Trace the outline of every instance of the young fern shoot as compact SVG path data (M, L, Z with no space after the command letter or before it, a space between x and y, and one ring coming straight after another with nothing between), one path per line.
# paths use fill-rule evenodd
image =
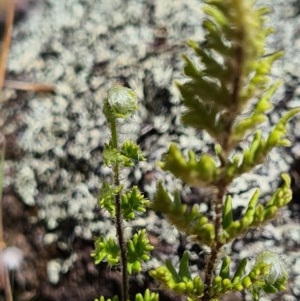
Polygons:
M113 178L112 183L104 182L100 190L99 206L108 211L115 222L117 241L112 237L108 238L100 237L95 240L95 249L92 254L97 264L106 259L109 265L114 266L121 264L120 270L122 275L122 290L121 301L129 301L129 275L141 271L143 262L150 259L149 253L153 248L150 244L145 229L141 230L134 234L131 238L126 240L124 236L124 221L128 222L132 220L136 217L137 212L145 212L149 201L145 199L136 186L129 188L125 188L120 179L120 172L121 168L132 167L136 162L145 160L143 155L138 146L132 141L126 140L119 146L118 125L118 120L128 120L131 115L137 110L137 98L133 90L117 84L110 89L105 100L103 110L111 131L111 137L109 143L105 144L103 155L104 164L112 169ZM157 301L158 295L146 290L144 295L139 294L135 296L135 301ZM104 296L99 299L104 301ZM114 299L118 299L118 295Z
M220 259L224 246L251 228L255 228L273 218L281 207L286 205L291 199L290 180L287 174L282 175L284 185L279 188L265 205L258 204L259 190L255 191L242 218L233 220L232 201L228 191L233 180L264 162L272 149L279 146L289 146L290 142L285 137L287 123L300 109L293 109L280 119L265 138L257 127L268 120L267 113L272 107L270 100L281 82L270 83L270 70L274 62L282 56L282 52L266 53L266 38L272 32L272 28L265 27L266 14L270 11L265 7L255 8L254 1L238 0L205 0L203 9L206 15L202 25L206 33L205 42L200 45L194 41L189 41L188 45L194 52L197 63L187 56L184 56L186 81L182 83L177 82L185 110L182 116L182 124L200 130L205 130L215 142L215 155L203 153L199 158L194 151L190 149L187 159L175 144L171 144L160 165L162 169L169 172L190 186L199 187L210 187L210 197L213 209L212 220L199 211L199 203L190 209L182 203L176 191L173 199L160 182L157 186L157 191L151 206L155 210L164 213L171 223L187 235L191 235L200 244L210 248L210 255L206 263L204 278L192 277L189 271L187 252L182 257L178 273L170 262L155 270L151 271L151 275L162 283L166 288L187 296L192 300L215 301L230 292L248 290L252 292L254 300L258 300L261 291L268 292L276 292L284 289L287 281L287 273L282 263L278 266L279 256L269 251L258 255L256 262L251 268L249 273L246 273L247 258L242 260L234 275L230 275L230 256ZM244 147L242 152L238 151L240 146L250 140L249 147ZM221 268L217 271L217 263L222 260ZM249 113L249 105L254 106Z

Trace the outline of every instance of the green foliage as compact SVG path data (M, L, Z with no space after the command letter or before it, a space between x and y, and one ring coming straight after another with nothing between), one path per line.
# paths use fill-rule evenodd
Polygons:
M127 257L128 255L127 270L129 274L136 272L140 272L142 269L142 262L148 261L150 259L149 252L154 248L150 244L145 230L141 230L133 235L132 239L127 241ZM95 248L91 254L94 259L96 264L98 264L105 260L110 266L115 266L119 263L120 259L120 248L116 241L111 237L108 239L102 238L104 237L100 237L95 240Z
M223 295L230 292L238 292L244 290L251 290L254 300L258 300L259 296L261 292L270 293L275 293L279 291L284 290L287 279L287 272L281 259L277 254L269 251L264 251L258 255L252 267L248 267L248 260L245 258L240 262L233 276L231 276L230 269L230 259L227 255L223 260L219 273L213 280L211 291L212 295L218 298Z
M269 100L271 96L276 90L278 83L269 87L269 76L271 65L283 54L279 52L271 54L265 53L265 39L272 32L272 28L264 28L265 16L268 12L267 8L254 9L252 1L213 0L206 1L203 9L207 16L203 22L203 27L206 31L205 42L200 45L193 41L189 41L188 45L195 53L200 65L195 63L188 57L184 56L185 64L184 71L189 80L183 83L177 83L186 110L182 117L182 122L186 125L206 130L222 147L227 152L234 148L241 139L242 141L249 130L253 130L253 126L266 121L264 114L271 106ZM255 96L259 99L250 119L246 118L244 122L240 123L237 118ZM228 133L234 133L229 138Z
M139 161L144 161L145 159L138 145L132 141L128 140L126 140L122 146L121 149L121 154L127 158L131 159L132 161L132 163ZM130 165L133 166L133 165L134 164Z
M155 270L150 271L150 275L155 278L161 282L163 288L169 289L179 294L185 295L191 298L198 298L202 296L204 289L204 285L199 275L192 277L192 276L189 270L189 252L184 252L180 262L178 272L175 268L170 260L166 260L166 265L160 267Z
M289 119L300 112L300 108L296 108L289 111L274 127L266 139L263 138L260 130L256 131L249 145L249 148L245 148L242 155L237 154L232 157L224 158L222 148L219 144L215 153L220 156L218 161L211 154L203 154L198 158L191 149L188 154L188 158L187 160L175 144L171 144L168 151L164 156L164 161L160 163L160 167L164 170L173 173L175 177L179 178L187 184L197 187L213 186L218 187L222 182L222 185L228 185L237 177L244 173L248 172L253 168L265 161L268 155L273 148L281 146L290 146L290 142L285 138L286 130L286 125ZM223 161L221 166L218 162Z
M104 296L100 296L100 298L98 299L93 300L96 301L119 301L119 297L116 295L111 298L107 298L106 300Z
M251 228L256 228L267 221L275 217L279 209L289 203L292 198L292 192L290 188L290 177L286 174L282 174L283 186L277 189L276 191L270 199L265 205L258 204L259 195L259 191L260 190L256 189L252 196L244 213L243 217L238 220L233 220L232 206L232 202L231 197L227 194L223 208L223 216L222 223L223 231L221 235L220 239L224 244L232 240Z
M100 190L99 207L105 209L110 213L112 217L115 217L115 198L114 200L115 195L119 194L122 200L121 204L121 208L123 216L123 218L127 221L134 219L136 216L136 212L140 212L142 213L146 211L146 205L149 203L139 191L138 187L134 186L130 189L123 192L123 185L116 186L112 185L106 182L104 182Z
M132 239L130 239L127 243L128 267L127 265L128 273L131 274L134 272L139 272L143 269L141 263L144 262L148 261L150 258L150 251L154 250L153 249L153 247L149 242L146 232L145 228L144 230L141 230L134 234Z
M230 292L238 292L244 290L251 290L254 300L258 300L261 291L268 293L274 293L285 289L285 284L287 280L287 273L282 261L278 255L269 251L265 251L260 254L257 257L254 264L250 268L249 266L247 258L242 259L232 277L232 274L230 265L231 261L230 257L226 256L224 257L218 274L214 277L211 288L211 293L216 299Z
M153 250L153 246L151 246L145 230L141 230L134 234L132 238L127 241L127 254L128 258L127 269L128 273L131 274L135 272L139 272L143 269L141 263L150 259L149 252ZM92 253L92 255L95 259L95 263L98 264L105 260L112 266L116 266L120 260L120 248L116 241L111 237L107 239L100 237L95 240L95 249Z
M244 118L238 120L234 127L232 131L232 140L236 143L240 142L248 133L258 126L268 121L268 119L265 114L272 108L270 101L270 99L280 86L282 82L280 80L268 88L258 101L256 105L254 106L253 111L248 117Z
M146 207L149 202L149 201L145 199L143 195L140 192L137 186L133 186L132 188L127 190L126 192L121 195L122 200L121 205L122 210L123 218L127 221L134 219L136 216L136 212L142 212L142 213L146 211Z
M138 161L144 161L145 159L138 145L133 142L129 140L125 141L121 148L121 150L118 150L112 143L112 142L109 143L104 145L103 158L105 165L110 166L117 163L120 164L125 167L129 167L134 166L134 164Z
M178 230L183 231L187 235L191 235L193 239L204 245L211 246L211 245L215 238L215 232L214 225L208 221L207 217L199 211L199 205L194 205L190 210L186 204L182 204L178 193L175 193L173 202L171 198L168 193L164 188L161 182L158 182L156 193L153 199L151 206L153 210L161 212L165 214L168 220L178 228Z
M289 203L292 197L292 192L290 188L290 177L286 174L282 174L283 186L277 189L275 193L265 205L257 204L259 197L259 190L257 189L253 194L244 213L243 217L238 220L233 220L232 201L230 194L226 196L224 203L222 217L222 226L223 230L219 240L223 243L227 243L252 228L256 228L267 221L275 217L279 209ZM170 223L174 224L181 231L187 235L191 235L196 241L204 245L211 246L215 239L215 227L204 214L199 211L199 206L196 204L191 208L181 202L178 192L174 194L174 199L172 200L170 195L164 188L161 182L158 182L156 193L153 199L151 206L153 210L161 212L165 214Z
M119 263L120 257L120 249L118 245L113 238L109 237L111 238L106 239L102 237L100 237L95 239L95 251L94 249L91 255L95 258L95 263L98 264L105 260L107 261L109 265L114 266L115 266Z
M171 144L168 151L164 157L164 161L160 163L160 166L163 170L172 172L174 176L181 179L186 183L192 186L203 186L214 185L217 180L221 169L218 168L214 158L208 154L204 154L197 160L195 153L190 150L188 154L188 160L186 160L184 156L175 144Z
M261 290L267 293L275 293L286 289L286 285L288 277L288 274L284 264L281 259L276 253L270 251L266 251L257 256L255 264L253 268L254 274L253 278L255 278L256 282L252 289L253 293L254 300L259 300L259 294ZM264 265L266 272L258 277L255 273L256 270L263 269Z
M116 185L110 185L109 183L105 182L104 182L100 190L99 204L100 208L104 208L105 209L110 213L112 217L115 217L115 201L114 196L118 194L122 191L123 187L122 185L114 186Z
M135 297L134 301L158 301L159 299L159 295L156 293L150 292L150 290L148 289L146 289L143 295L139 293L135 295ZM95 299L95 301L119 301L119 297L117 296L115 296L112 298L105 299L102 295L99 299Z
M116 148L111 143L104 145L103 158L105 165L110 166L111 166L117 163L121 164L122 166L129 167L133 165L133 163L131 159L124 155Z

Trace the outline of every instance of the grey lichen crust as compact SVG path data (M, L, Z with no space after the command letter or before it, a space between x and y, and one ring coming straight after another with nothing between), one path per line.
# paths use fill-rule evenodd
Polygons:
M50 0L38 2L25 21L15 28L8 71L11 77L18 73L22 79L53 83L56 87L56 94L43 96L31 94L27 98L28 109L21 114L26 127L20 136L19 143L25 154L23 160L16 162L8 162L17 172L14 185L22 200L29 206L37 205L39 209L38 218L44 221L50 231L59 233L60 224L65 220L71 218L77 222L73 234L89 240L96 231L109 232L113 228L102 213L96 213L96 201L100 183L111 174L103 167L101 152L109 136L102 111L103 100L112 83L119 80L125 80L136 92L140 100L140 111L133 122L124 125L124 131L130 134L135 141L147 126L155 131L154 143L146 145L146 153L153 163L165 150L169 141L176 141L184 148L188 145L204 151L207 137L203 136L203 145L197 145L193 135L202 135L179 126L179 97L173 92L172 79L180 77L181 63L180 54L187 51L183 41L190 38L201 41L203 34L200 27L201 21L201 11L194 9L200 6L201 1L193 0L185 1L177 0L153 1L139 0L123 1L119 0L101 1L88 0L82 1L75 0L63 1ZM284 77L286 72L294 73L300 69L300 60L294 57L296 46L296 24L300 17L292 15L293 0L287 1L271 1L274 11L271 23L277 29L276 40L270 41L270 47L281 43L287 54L274 71L275 77ZM258 182L262 188L262 194L267 194L278 177L279 172L287 170L290 160L283 161L281 152L272 153L266 169L261 170L259 178L250 174L244 179L234 184L233 191L239 206L249 195L243 197L239 193L248 190L249 183ZM151 113L148 107L155 101L156 91L169 90L169 109L158 102L159 110ZM139 226L149 225L167 241L170 235L169 231L160 231L157 225L162 221L154 221L152 214L142 219ZM151 171L153 167L144 163L140 168L142 172ZM268 5L270 1L265 0L258 3ZM152 80L151 85L147 84L147 77ZM287 31L290 39L284 37ZM163 114L163 110L169 110L167 114ZM137 177L141 177L141 173L136 172ZM58 235L58 240L65 240ZM277 102L281 96L277 94Z

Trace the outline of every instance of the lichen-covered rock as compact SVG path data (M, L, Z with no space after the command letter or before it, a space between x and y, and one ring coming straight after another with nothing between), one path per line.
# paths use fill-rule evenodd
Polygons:
M113 83L120 81L134 89L140 101L140 110L133 122L123 124L123 130L140 143L152 164L165 151L169 142L178 142L183 150L190 147L207 151L207 135L183 128L179 124L179 98L172 84L173 79L181 77L181 54L188 51L184 43L186 39L202 40L201 21L202 16L200 10L194 9L201 5L201 1L166 0L162 1L135 0L123 1L119 0L101 1L88 0L50 1L40 0L28 11L25 19L15 27L7 73L8 78L53 83L56 87L56 95L37 95L30 93L26 95L26 105L22 105L18 114L20 128L5 127L4 133L18 132L18 144L24 154L21 160L11 160L7 162L8 169L16 172L6 180L7 186L11 184L26 205L37 206L38 210L34 222L44 224L48 232L54 234L57 239L56 244L70 250L75 239L91 239L93 234L100 231L104 234L111 231L112 225L107 221L105 213L97 211L97 196L102 181L111 175L102 163L103 144L109 139L102 108L105 95ZM270 48L283 48L286 54L273 71L274 77L287 77L287 72L296 78L300 67L298 28L299 16L294 0L260 0L257 4L270 5L275 9L269 22L276 27L276 34L269 42ZM279 173L288 169L291 158L281 150L272 153L266 166L258 170L258 177L250 174L233 184L233 207L242 206L249 197L249 189L258 182L262 188L262 194L266 195L276 187ZM137 226L146 225L170 247L171 253L175 253L179 245L178 235L152 213L137 222ZM142 163L135 172L128 176L128 181L140 182L149 196L153 193L153 181L162 176L149 163ZM281 253L290 252L285 242L292 239L283 235L281 241L272 234ZM72 220L68 235L72 238L66 242L65 234L61 229L62 225L68 224ZM255 251L260 252L272 239L258 241ZM280 93L276 95L275 102L285 101L283 95L288 89L283 87ZM291 129L291 136L296 135L300 122L295 120L296 127ZM287 106L299 104L298 93ZM24 99L24 95L10 93L11 97ZM254 250L245 248L243 255L251 254ZM299 153L299 144L293 146L294 153ZM195 252L200 251L189 242L190 249ZM275 123L279 118L273 115L270 122ZM195 134L203 139L200 146ZM157 256L163 259L169 255L164 253ZM260 239L264 235L263 231L256 234ZM186 189L186 198L193 194ZM158 265L155 258L149 265ZM60 269L56 268L57 276L61 277ZM166 175L166 181L171 182L170 175ZM72 266L67 264L64 273ZM283 216L284 221L288 214L284 211ZM282 111L278 105L278 117ZM64 261L56 261L62 266ZM53 276L54 282L60 280ZM275 233L277 228L270 231Z

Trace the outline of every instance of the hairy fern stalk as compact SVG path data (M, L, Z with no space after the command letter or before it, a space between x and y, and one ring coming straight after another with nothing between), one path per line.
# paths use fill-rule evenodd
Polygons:
M99 207L108 211L115 223L115 227L116 237L110 237L106 238L102 236L95 239L95 250L92 252L96 265L104 260L111 266L119 267L121 274L121 279L122 289L121 296L114 296L113 301L121 300L124 301L129 301L129 276L142 270L142 263L150 259L149 253L153 248L149 242L145 229L140 230L132 235L128 240L124 235L124 222L128 223L136 218L136 214L145 212L148 202L140 192L137 186L129 187L125 187L120 178L121 169L132 167L136 162L145 160L143 155L138 146L133 141L127 140L121 143L120 141L118 128L120 120L128 120L131 115L137 110L137 98L134 92L130 89L126 88L119 84L115 84L109 91L104 103L103 111L110 127L111 137L110 142L104 145L103 160L105 165L111 168L112 172L112 181L103 183L100 190L99 203ZM158 301L158 294L146 290L144 294L136 294L134 301ZM104 296L101 296L98 300L105 301Z
M250 271L246 273L247 260L243 259L234 274L230 274L230 257L220 258L221 251L224 246L251 228L255 228L275 217L278 209L287 204L291 199L290 180L287 174L282 175L284 185L279 188L265 205L258 204L259 190L255 191L249 202L244 214L239 220L233 220L232 201L228 191L233 180L264 162L272 149L279 146L289 146L290 142L285 138L287 121L300 111L299 109L293 109L280 119L273 129L265 137L258 127L269 119L266 114L273 108L270 99L279 86L280 82L271 83L269 74L273 63L282 56L282 52L266 53L266 38L272 32L272 28L265 27L266 14L270 11L265 7L255 8L254 1L228 0L206 0L203 9L206 15L202 25L206 33L204 42L200 44L190 40L187 45L194 51L195 57L184 56L184 71L186 79L183 83L177 82L185 110L182 116L182 124L208 133L215 143L215 155L205 153L198 157L194 151L190 149L187 159L175 144L171 144L160 165L162 169L169 172L190 186L199 187L209 187L211 192L210 199L213 204L213 221L199 211L199 203L189 210L182 202L177 191L172 198L166 188L159 182L152 206L154 210L164 213L170 222L186 235L191 235L201 245L210 248L210 254L205 266L205 275L203 279L198 275L192 278L188 266L188 252L182 257L178 272L172 265L171 261L151 272L152 276L160 281L166 288L194 299L205 301L218 300L227 293L236 291L251 290L254 300L258 300L260 292L276 292L284 289L287 279L287 273L278 255L271 252L260 254ZM215 267L221 259L222 264L219 270ZM236 150L242 147L242 153ZM245 148L245 141L250 141ZM273 277L275 269L278 273Z

